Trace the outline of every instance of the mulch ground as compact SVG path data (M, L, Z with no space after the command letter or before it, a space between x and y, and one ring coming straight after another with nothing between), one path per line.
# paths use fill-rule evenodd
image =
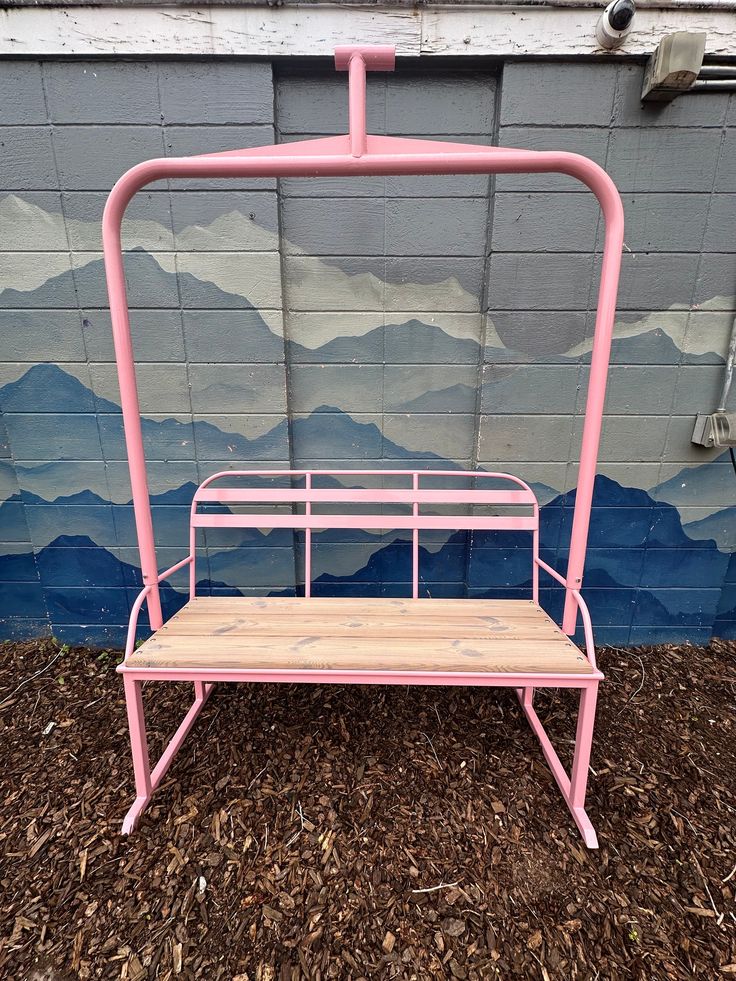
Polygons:
M119 825L134 796L122 690L113 655L57 648L51 641L0 646L0 891L0 977L12 981L70 981L77 978L270 981L373 978L624 979L736 978L736 740L733 735L736 670L733 645L600 651L607 679L601 690L588 807L602 845L598 853L585 850L511 690L223 685L215 692L136 834L122 839ZM152 751L158 751L190 703L190 686L153 683L145 691ZM540 716L567 757L574 731L574 694L539 692L536 701Z

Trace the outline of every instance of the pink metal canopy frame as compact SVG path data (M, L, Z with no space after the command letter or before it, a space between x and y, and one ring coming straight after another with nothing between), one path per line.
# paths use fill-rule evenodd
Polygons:
M594 672L583 677L511 675L409 674L370 672L306 672L169 669L148 670L119 667L124 676L134 762L137 798L124 823L124 831L131 831L212 690L214 680L349 681L366 683L473 684L516 687L523 707L585 841L592 848L598 843L583 807L598 683L603 677L595 666L590 617L580 594L597 463L623 241L623 210L619 194L609 175L593 161L574 153L524 150L368 135L366 131L366 71L394 69L394 47L337 47L334 64L349 74L349 133L342 136L182 158L153 159L134 166L112 187L103 216L103 247L123 419L144 588L133 606L125 659L134 647L137 619L144 600L147 604L151 628L156 632L163 623L158 585L175 570L190 564L190 596L194 596L194 528L208 524L228 525L228 520L211 521L197 515L198 502L229 499L206 489L213 476L198 490L193 503L190 556L162 574L158 571L143 443L139 401L130 328L120 227L128 204L139 189L157 180L186 178L351 177L386 175L438 175L524 173L561 173L580 180L597 196L605 221L605 237L568 564L564 578L537 556L537 525L519 523L517 529L534 528L534 593L536 599L538 567L563 584L566 594L562 630L573 635L578 618L582 614L587 653ZM155 769L149 768L140 684L146 679L194 680L196 700ZM581 700L572 777L568 777L532 706L533 689L541 687L579 687ZM295 514L287 526L304 528L309 542L312 528L326 526L316 517L310 518L311 503L321 498L310 490L313 471L300 471L306 479L305 495L296 499L291 489L289 501L300 500L307 506L301 524ZM413 522L397 525L413 529L415 567L413 596L417 597L417 537L419 527L433 527L426 515L419 518L419 502L432 499L419 490L419 475L413 474ZM343 527L365 527L360 515L349 515ZM310 556L306 550L305 591L309 596ZM519 479L500 474L525 490L510 493L534 493ZM390 491L372 492L375 500L391 501ZM478 527L504 527L479 521ZM258 500L240 493L236 500ZM452 492L444 492L444 501L452 501ZM534 520L539 516L534 498ZM278 471L284 477L296 472Z

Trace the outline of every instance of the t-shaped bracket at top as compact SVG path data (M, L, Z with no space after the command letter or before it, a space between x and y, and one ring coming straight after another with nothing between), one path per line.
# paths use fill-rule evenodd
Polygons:
M366 152L366 74L367 70L378 71L393 71L395 64L395 47L391 45L379 46L357 45L335 47L335 66L338 71L349 71L349 128L351 153L353 157L360 157Z

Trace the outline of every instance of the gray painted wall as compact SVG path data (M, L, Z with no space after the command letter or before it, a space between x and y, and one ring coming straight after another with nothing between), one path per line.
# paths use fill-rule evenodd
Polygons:
M123 228L161 568L183 556L191 486L219 467L442 465L508 469L533 482L544 505L545 557L565 567L602 232L592 197L566 177L457 178L187 182L155 185L135 199ZM52 631L67 639L117 644L138 584L137 559L100 249L100 221L106 193L123 170L148 157L246 147L346 131L346 77L327 70L298 71L235 60L161 62L0 61L0 411L7 436L1 468L0 562L6 635ZM627 220L626 246L586 592L601 639L619 643L731 635L736 622L734 476L728 457L690 445L694 414L715 407L736 293L736 100L726 94L687 96L657 110L639 107L642 66L623 63L554 63L518 61L484 71L446 72L425 64L369 78L369 128L372 132L584 152L610 171L622 192ZM422 558L431 595L516 595L528 581L526 543L431 536ZM300 588L300 553L288 535L222 536L209 535L202 590L289 591ZM405 593L407 575L401 535L318 536L314 572L324 593ZM544 597L555 613L557 590Z

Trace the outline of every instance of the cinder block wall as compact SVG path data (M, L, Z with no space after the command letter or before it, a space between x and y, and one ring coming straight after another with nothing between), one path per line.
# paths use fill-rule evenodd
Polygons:
M566 177L455 178L198 182L153 185L134 200L123 228L160 566L164 568L184 555L189 501L196 482L220 468L396 466L507 469L533 482L543 504L544 558L564 568L569 537L602 232L592 197ZM4 61L0 63L0 401L2 432L0 528L0 613L5 637L49 633L73 642L118 644L140 581L101 257L100 220L106 193L124 170L142 159L281 142L346 131L346 78L326 68L300 69L234 60L144 62ZM715 408L734 309L736 277L736 97L723 94L687 96L660 110L641 109L639 64L516 62L459 72L426 62L369 80L369 128L372 132L584 152L607 168L623 193L627 222L623 275L585 592L602 642L635 643L731 636L736 632L736 478L727 455L690 445L694 414ZM530 579L528 542L429 534L422 542L423 590L437 596L526 595ZM210 534L199 578L202 592L289 593L302 588L301 544L283 533L222 534ZM315 535L315 594L406 595L411 570L405 535ZM182 602L184 581L175 576L164 594L168 611ZM559 591L547 589L543 598L553 615L560 611Z

